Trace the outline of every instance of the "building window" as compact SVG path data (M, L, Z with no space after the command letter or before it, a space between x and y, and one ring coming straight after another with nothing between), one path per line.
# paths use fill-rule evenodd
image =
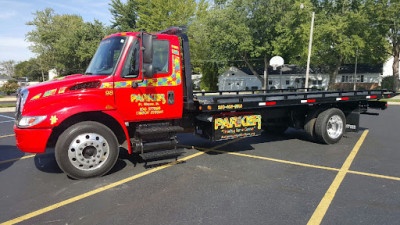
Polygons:
M318 80L318 85L322 85L322 80Z
M270 86L271 84L272 86L273 82L271 80L268 82Z
M286 80L286 85L289 85L290 83L290 81L288 80Z

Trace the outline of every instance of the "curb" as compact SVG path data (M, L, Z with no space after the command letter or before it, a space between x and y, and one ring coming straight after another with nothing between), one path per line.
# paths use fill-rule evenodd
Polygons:
M16 111L16 107L7 107L5 108L0 108L0 113L5 112L15 112Z
M400 102L387 102L388 105L395 105L400 106Z
M0 102L16 102L16 98L10 97L6 97L4 98L0 98Z

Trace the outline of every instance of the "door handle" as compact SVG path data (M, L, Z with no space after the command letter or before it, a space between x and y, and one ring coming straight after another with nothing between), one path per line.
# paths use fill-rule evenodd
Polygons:
M174 95L174 91L168 91L167 94L168 103L169 105L173 105L175 101Z

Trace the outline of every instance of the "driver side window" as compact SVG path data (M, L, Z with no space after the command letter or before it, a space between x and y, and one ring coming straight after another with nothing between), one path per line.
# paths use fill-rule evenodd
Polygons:
M130 48L128 55L126 59L123 67L121 73L121 77L124 78L134 78L138 77L139 73L140 57L139 59L140 55L139 48L140 50L139 42L135 42Z

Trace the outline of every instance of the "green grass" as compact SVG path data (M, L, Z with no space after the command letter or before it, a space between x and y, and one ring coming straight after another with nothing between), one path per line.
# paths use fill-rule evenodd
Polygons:
M381 99L380 101L394 102L400 102L400 99Z
M0 103L0 108L15 107L16 107L16 103Z

